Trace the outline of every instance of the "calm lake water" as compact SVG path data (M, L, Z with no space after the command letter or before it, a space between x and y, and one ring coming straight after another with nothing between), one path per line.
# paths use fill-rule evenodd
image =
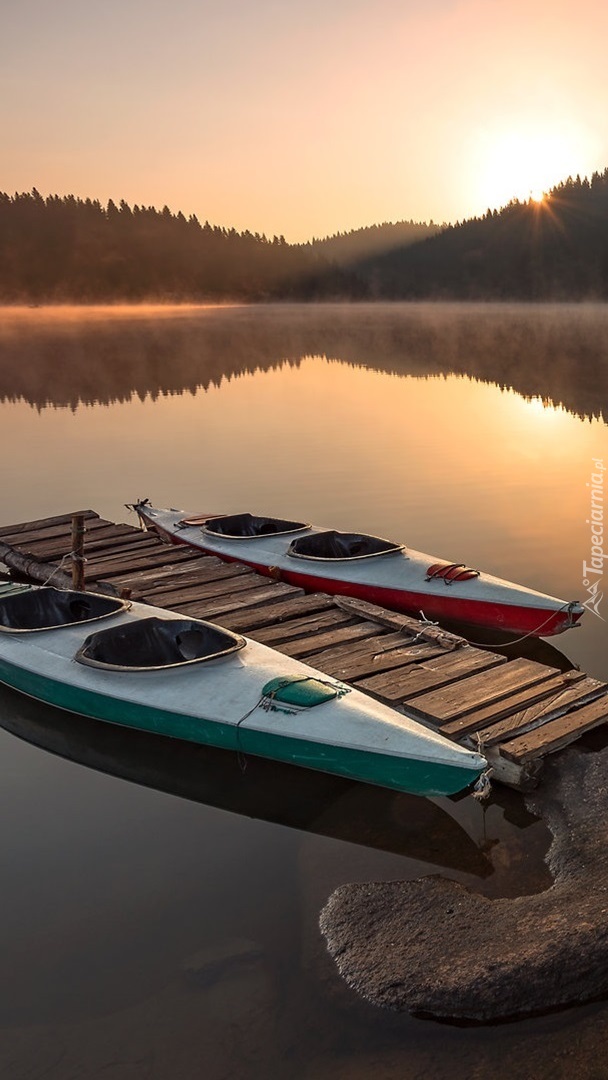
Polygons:
M231 755L164 744L135 734L68 718L1 690L0 944L5 977L0 988L0 1075L4 1080L102 1077L106 1080L257 1077L602 1077L608 1036L608 1006L602 1003L494 1028L457 1028L376 1011L344 987L325 951L317 920L328 895L341 883L442 873L492 897L546 889L547 830L524 810L521 798L503 790L484 809L471 801L421 800L253 761L243 775ZM0 525L91 507L110 519L134 521L123 505L139 497L193 511L255 511L385 536L569 599L588 599L582 565L591 558L590 485L608 456L608 310L603 306L285 305L256 308L24 309L0 312ZM549 643L595 677L608 678L608 599L581 626Z

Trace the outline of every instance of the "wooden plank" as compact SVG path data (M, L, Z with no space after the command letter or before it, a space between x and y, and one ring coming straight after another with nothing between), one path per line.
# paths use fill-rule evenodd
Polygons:
M353 680L357 687L394 703L401 703L431 688L435 689L461 680L482 669L496 667L506 662L503 656L472 647L467 647L437 657L419 664L411 665L403 671L387 672L359 680ZM426 712L418 710L419 714L426 717Z
M492 771L492 783L495 781L521 792L531 791L537 786L542 772L544 763L542 758L534 759L524 765L517 764L502 756L498 747L492 747L484 750L484 755Z
M102 536L98 534L106 530L99 530L94 534L87 532L85 536L85 554L100 553L107 549L109 555L115 552L140 550L141 545L139 541L134 542L134 538L122 537L115 535ZM40 541L33 544L16 545L15 549L42 560L62 557L67 552L71 551L71 536L67 536L48 541ZM146 541L146 547L158 547L153 541Z
M260 628L255 635L256 641L280 649L283 643L306 634L315 634L320 631L330 628L337 628L353 621L347 613L332 609L328 612L312 615L305 618L295 619L285 622Z
M227 628L255 636L258 629L263 627L287 622L291 619L300 617L306 614L312 614L330 610L334 607L333 597L323 593L297 595L282 601L267 604L260 603L259 607L235 610L234 614L226 613L221 620L222 624Z
M524 658L520 658L504 664L500 672L491 671L476 675L454 687L448 686L436 691L425 694L410 704L417 714L445 724L487 704L499 701L512 693L534 684L542 682L557 674L558 670Z
M307 663L343 680L352 681L391 670L395 671L443 655L445 651L440 647L424 642L399 649L393 649L386 652L374 651L364 647L371 644L366 640L360 650L351 650L351 655L347 656L347 651L343 649L330 650L309 655Z
M449 632L438 626L382 607L359 599L343 596L335 597L335 603L343 610L386 626L391 629L420 635L426 640L442 645L447 651L468 644L465 639Z
M199 560L195 557L191 560L185 561L173 566L169 565L168 573L166 566L148 575L147 588L153 583L157 584L159 591L171 592L183 585L204 584L223 581L230 583L232 579L252 576L268 578L257 573L249 567L241 564L220 562L216 566L212 560L201 565Z
M122 555L138 554L143 550L153 550L158 549L158 545L146 545L142 546L139 542L135 544L127 537L122 538L118 537L109 537L99 541L89 542L85 544L85 555L88 554L89 558L111 558L115 556Z
M604 695L590 703L513 740L500 749L500 754L509 760L521 765L533 759L553 753L579 738L583 733L608 721L608 695Z
M324 646L330 647L338 643L354 643L364 638L369 638L374 635L377 628L373 623L365 622L359 622L337 629L333 629L319 635L316 639L310 635L283 643L281 651L294 658L302 658Z
M170 606L174 594L190 588L223 583L224 592L229 592L234 583L243 579L250 579L256 576L253 571L245 567L241 567L238 573L232 573L225 575L213 569L202 572L198 570L190 570L189 565L181 571L175 570L171 577L155 581L151 575L148 583L137 587L130 584L131 579L128 575L124 577L124 584L132 589L132 594L150 602L150 597L164 595L165 598L159 606Z
M69 539L71 535L71 522L63 525L29 531L22 530L15 533L5 533L1 538L3 542L21 550L31 544L58 541L62 539ZM110 528L117 527L100 519L87 519L85 521L87 533L93 533Z
M204 583L197 582L187 587L169 591L146 590L145 597L147 601L161 607L180 605L186 603L223 597L268 584L268 578L251 571L239 577Z
M141 541L137 542L136 544L130 543L128 549L136 557L140 552L145 553L145 552L162 554L165 558L165 562L170 559L174 560L179 565L189 561L195 557L188 549L176 553L165 545L158 543L154 538L143 536ZM120 552L115 556L110 553L102 556L109 561L118 558Z
M221 622L221 616L226 613L238 611L259 604L285 599L286 596L296 596L303 592L288 584L279 582L270 584L265 587L260 587L219 600L184 604L175 609L195 617L205 618Z
M357 660L361 661L368 660L374 656L395 651L395 643L403 643L409 640L407 636L402 634L392 634L388 631L384 634L376 635L357 642L346 644L340 644L324 649L320 649L314 653L316 657L322 657L324 662L328 662L332 665L336 663L353 663ZM347 613L343 612L345 618ZM386 648L383 646L386 641ZM378 629L375 623L373 625ZM321 666L320 662L317 666Z
M478 733L485 746L506 745L510 741L570 712L573 707L577 709L586 704L604 695L608 689L606 685L588 677L573 685L570 691L556 697L554 704L551 708L551 700L539 704L537 708L531 707L484 730Z
M67 514L24 522L16 524L0 527L0 538L4 538L5 535L11 535L23 532L34 531L35 529L51 527L66 524L71 528L71 521L74 513L80 513L88 520L99 519L99 515L90 509L82 511L77 510Z
M500 701L483 706L468 713L465 718L446 722L440 729L447 737L457 736L462 729L461 725L465 725L470 730L489 730L489 726L494 727L497 721L500 725L507 724L510 717L515 717L523 710L536 703L551 697L554 693L562 691L566 685L563 680L567 678L567 686L577 679L584 679L584 673L577 671L564 673L560 672L555 676L540 684L533 685L512 693Z
M161 565L172 556L164 548L152 550L145 549L137 555L127 556L119 555L113 558L105 559L94 559L85 566L87 577L91 579L95 576L111 579L120 578L128 571Z
M510 696L485 708L466 715L441 727L441 733L449 737L455 738L472 732L482 740L485 746L490 746L520 734L569 709L573 703L580 699L600 695L607 686L594 679L586 678L581 671L564 673ZM566 675L573 676L567 680Z
M225 577L236 576L250 570L241 564L225 562L213 556L193 555L186 572L182 567L181 563L169 563L161 568L141 571L132 574L125 583L135 590L150 585L157 585L167 584L167 588L171 587L173 581L178 575L182 577L188 574L200 574L200 580L206 580L215 577Z
M391 633L387 630L363 642L356 646L356 652L363 657L373 655L390 655L406 647L419 647L410 645L413 639L410 635L399 633ZM339 645L334 648L319 650L319 654L326 656L332 661L337 660L347 660L354 657L354 651L352 647ZM378 625L373 623L378 632ZM347 617L347 613L343 612L344 616ZM423 647L426 643L420 643ZM396 664L390 666L400 666Z

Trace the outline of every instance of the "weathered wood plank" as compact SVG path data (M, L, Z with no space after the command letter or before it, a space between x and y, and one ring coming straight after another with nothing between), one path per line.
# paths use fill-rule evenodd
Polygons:
M395 651L395 641L403 643L409 640L407 636L402 634L392 634L387 629L384 633L378 634L378 629L383 630L374 623L376 634L361 641L333 646L315 651L315 657L322 657L323 661L332 664L352 664L365 661L370 662L372 657L391 653ZM401 666L398 664L389 664L389 667ZM380 668L372 668L377 672ZM384 648L385 640L388 647ZM358 620L350 620L354 622Z
M410 645L414 639L409 635L398 633L392 633L373 622L376 632L374 637L356 646L356 652L366 657L373 653L377 655L390 655L405 647L418 647ZM339 645L334 648L319 650L320 655L328 656L332 660L348 660L354 658L354 648L348 645ZM398 663L389 666L399 666ZM351 622L358 621L351 618ZM419 643L423 646L427 643ZM343 612L345 618L347 613Z
M45 529L37 529L30 531L21 530L15 533L6 533L1 536L2 541L20 550L31 545L48 542L58 542L64 539L69 540L71 533L71 522ZM86 532L91 534L111 528L117 527L98 518L85 518Z
M193 578L198 574L201 581L238 576L247 572L251 572L249 568L237 563L231 563L225 562L213 556L193 556L186 570L181 563L172 561L161 568L141 571L129 575L125 580L125 584L134 590L151 586L166 586L167 590L171 589L181 581L186 581L189 575Z
M492 782L498 782L504 785L511 787L520 792L532 791L537 785L542 772L544 763L542 758L531 761L523 765L510 761L501 755L499 746L484 749L484 755L492 771Z
M497 721L501 726L506 723L508 731L509 718L514 718L523 710L560 692L574 681L584 678L584 673L577 671L565 673L562 672L540 684L536 684L510 694L499 702L494 702L471 711L464 717L455 721L449 721L441 726L441 731L448 737L453 737L465 726L472 730L489 730L488 726L494 726ZM563 682L567 676L567 683Z
M306 634L312 635L330 628L337 628L354 622L349 615L336 609L324 613L312 615L305 618L295 619L275 625L260 628L255 635L256 641L280 649L283 643Z
M284 599L288 596L293 597L303 592L285 583L277 582L260 587L219 600L184 604L174 609L196 617L205 618L213 620L218 619L226 613L233 612L260 604Z
M359 599L343 596L336 596L335 601L336 605L354 615L371 620L395 630L411 633L424 639L442 645L448 651L468 644L465 639L434 625L405 615Z
M500 747L500 752L503 757L518 764L524 764L534 759L547 755L565 747L578 738L585 732L608 721L608 695L604 695L590 703L542 726Z
M578 678L565 681L563 674L529 688L529 696L524 692L516 694L475 713L466 716L441 727L441 733L454 738L471 733L474 741L478 736L485 746L491 746L514 737L568 711L576 702L598 696L608 688L597 680L586 678L582 672L573 672ZM493 717L495 722L479 724L479 714L483 715L487 721Z
M134 538L115 535L104 536L99 535L106 530L97 530L94 534L89 531L85 532L85 554L107 551L108 557L124 552L139 551L142 547L139 541L134 542ZM42 560L62 557L71 550L71 536L64 536L51 541L40 541L34 544L15 545L15 549ZM145 546L149 549L157 546L153 540L145 542Z
M155 538L145 534L141 534L141 539L135 543L130 542L130 548L135 556L141 551L146 551L151 552L155 551L173 559L178 564L189 561L196 557L192 551L187 549L180 550L177 552L158 542ZM115 556L108 554L107 558L111 559Z
M361 649L352 650L350 658L344 649L329 650L325 652L311 654L307 659L308 663L340 679L351 682L388 671L396 672L407 667L445 654L445 650L428 642L424 642L399 649L393 649L387 652L377 651L365 647L370 645L370 641L363 641Z
M254 636L259 629L266 626L288 623L290 619L299 617L307 613L312 614L333 609L333 597L320 593L297 595L293 598L268 604L261 603L257 608L238 609L233 614L225 613L222 618L222 624L228 628Z
M172 591L162 591L146 590L145 595L147 601L161 607L224 597L267 584L269 579L250 570L250 572L239 577L204 583L196 582L190 586Z
M410 698L414 698L431 688L435 689L465 678L484 668L493 668L505 663L505 657L471 647L466 647L419 664L411 665L402 671L389 672L354 681L358 688L382 697L393 703L400 703L408 700L408 710L411 705ZM426 718L428 715L424 708L424 701L416 713Z
M23 532L33 531L40 528L52 527L56 525L62 525L66 524L71 528L71 521L74 514L82 514L86 520L99 519L99 515L90 509L81 511L77 510L71 513L4 526L0 528L0 538L4 538L5 535L12 535Z
M519 714L520 722L517 726L511 725L508 731L499 730L503 725L516 718L510 717L504 721L491 726L489 730L488 743L486 743L486 729L479 733L484 745L508 745L510 741L535 729L539 728L569 712L574 708L578 710L584 705L606 694L606 685L600 683L596 680L589 678L580 681L568 696L564 695L564 699L559 699L554 708L548 708L537 716L533 707ZM491 730L496 727L496 731Z
M144 550L137 555L125 557L121 555L112 558L94 559L87 563L85 568L88 579L97 576L109 579L122 578L126 569L132 570L161 565L171 556L163 547L149 551Z
M542 682L557 674L558 670L521 657L504 664L501 671L484 672L462 681L456 686L445 686L440 690L427 693L410 705L416 709L417 714L445 723L452 721L484 705L499 701L512 693L534 684Z
M123 555L139 554L144 549L139 543L136 545L127 537L122 538L116 537L103 539L99 541L95 541L85 544L85 552L91 558L112 558L116 556ZM151 551L156 550L157 545L146 545L145 550Z
M244 586L235 583L245 580L249 581L257 575L247 568L242 568L241 573L234 575L217 575L215 571L199 572L193 572L185 568L182 573L175 572L173 579L152 580L147 585L133 586L129 584L130 579L127 574L124 578L124 582L132 591L132 595L140 597L150 603L152 597L163 596L163 601L158 605L170 607L176 595L190 588L201 588L214 585L222 586L225 593Z
M324 646L330 647L338 642L342 643L349 642L354 643L366 638L373 636L377 628L373 623L360 622L351 624L345 627L334 629L318 635L316 639L310 635L286 642L281 647L281 651L294 658L302 658Z

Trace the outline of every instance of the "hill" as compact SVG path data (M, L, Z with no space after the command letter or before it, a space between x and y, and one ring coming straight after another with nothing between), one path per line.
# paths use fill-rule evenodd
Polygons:
M314 239L303 247L308 248L343 267L351 267L356 263L371 257L387 254L396 249L401 249L433 236L447 226L440 226L433 223L420 223L410 220L369 226L342 233L338 233L323 239Z
M45 199L36 191L11 196L0 192L0 302L89 302L149 300L247 300L286 299L311 300L343 295L358 296L362 292L355 276L328 261L320 251L287 244L283 237L267 237L199 222L196 217L137 205L132 208L123 200L118 207L111 199L105 207L97 200L52 196Z
M555 300L578 299L606 299L608 295L608 173L607 169L587 179L570 178L552 189L541 203L513 201L503 209L447 227L439 234L414 245L362 260L353 266L373 297L409 299L420 298Z

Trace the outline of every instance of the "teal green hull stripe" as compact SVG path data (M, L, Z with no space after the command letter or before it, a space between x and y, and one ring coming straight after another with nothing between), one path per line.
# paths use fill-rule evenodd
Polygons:
M478 777L477 770L316 742L298 738L262 732L203 718L190 717L149 706L140 705L84 689L70 686L0 660L0 681L39 701L72 713L178 739L240 752L319 770L394 789L427 796L452 794L462 790Z

